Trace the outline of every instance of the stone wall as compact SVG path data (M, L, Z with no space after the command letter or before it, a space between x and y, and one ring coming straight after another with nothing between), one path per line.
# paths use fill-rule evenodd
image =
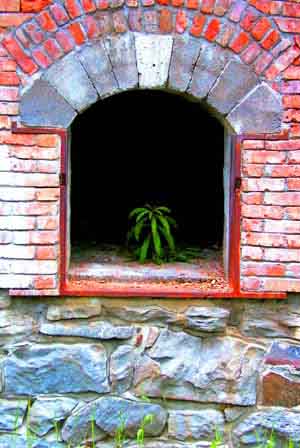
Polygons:
M61 299L11 299L3 295L0 302L1 382L0 415L0 447L25 447L26 429L29 421L34 438L31 445L39 448L77 446L90 438L91 420L95 419L95 431L99 447L112 448L116 431L125 415L127 446L136 447L134 437L143 417L153 413L154 421L146 426L147 448L197 448L208 447L216 428L223 434L224 444L229 448L253 446L256 437L273 428L280 441L285 441L291 437L300 442L300 318L299 297L291 296L287 302L178 300L75 298ZM18 435L11 435L16 425ZM61 440L57 441L58 430Z

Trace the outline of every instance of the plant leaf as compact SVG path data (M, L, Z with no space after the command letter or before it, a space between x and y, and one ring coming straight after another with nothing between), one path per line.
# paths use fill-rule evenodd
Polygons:
M130 218L131 218L137 214L139 214L139 213L144 211L147 210L145 207L139 207L134 209L130 212L129 217Z
M143 217L145 218L143 219L148 218L144 215L149 214L149 211L147 210L145 210L141 212L137 215L136 220L136 222L139 222Z
M159 206L158 208L157 206L157 210L159 210L166 213L171 213L171 209L167 207L163 206Z
M142 220L138 222L134 227L134 234L136 241L139 241L141 233L142 230L145 225L145 224L144 220Z
M151 222L151 226L153 242L156 255L160 258L162 253L160 236L159 235L157 227L157 221L155 217L153 215Z
M175 251L175 242L173 236L172 237L170 226L166 218L166 217L159 216L158 218L162 226L162 232L168 244L169 248L171 251Z
M151 237L149 234L145 239L139 251L139 258L141 262L144 262L146 260L149 247L150 243Z

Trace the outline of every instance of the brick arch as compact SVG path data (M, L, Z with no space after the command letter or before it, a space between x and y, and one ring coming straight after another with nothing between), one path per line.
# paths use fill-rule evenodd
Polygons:
M110 35L83 46L79 50L70 53L43 72L41 77L35 80L30 88L26 90L21 99L20 117L23 124L30 126L61 127L67 129L78 113L82 112L98 100L119 92L132 89L165 89L190 95L197 99L205 101L225 123L230 128L237 133L261 132L266 133L280 132L281 126L281 102L278 94L259 78L250 67L243 63L233 54L227 50L202 40L168 35L159 35L135 33L128 33L120 35Z

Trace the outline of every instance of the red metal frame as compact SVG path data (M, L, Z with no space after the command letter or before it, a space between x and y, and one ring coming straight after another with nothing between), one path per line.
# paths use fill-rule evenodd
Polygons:
M18 127L17 123L13 123L12 132L23 134L55 134L61 137L61 170L60 175L61 179L60 188L60 254L59 291L61 296L95 296L99 295L109 297L135 297L194 298L237 298L260 299L279 299L287 297L286 293L266 292L246 292L240 290L240 243L241 231L240 227L241 217L240 185L241 179L241 147L244 139L287 139L286 133L274 135L261 134L255 135L232 136L230 187L230 226L229 273L229 288L225 291L201 291L191 287L144 284L139 285L133 284L124 285L117 282L106 284L91 280L80 282L80 286L76 286L76 281L68 281L67 268L68 264L67 255L68 251L67 244L67 213L68 205L67 201L68 155L68 130L57 128L40 128Z

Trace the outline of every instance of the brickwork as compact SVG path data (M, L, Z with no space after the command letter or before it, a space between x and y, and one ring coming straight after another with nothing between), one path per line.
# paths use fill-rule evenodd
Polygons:
M54 94L46 98L56 100L67 127L78 113L100 98L134 87L169 87L207 101L236 133L259 130L262 134L260 139L247 138L242 145L242 238L241 257L242 288L246 291L300 291L300 6L299 1L225 0L67 0L61 3L33 0L0 0L0 27L2 35L0 50L0 201L0 288L26 290L28 294L58 295L59 255L59 197L60 139L57 135L12 134L12 122L18 120L34 126L39 119L54 127L61 124L59 116L53 118L53 109L28 117L28 98L34 103L46 88ZM96 72L90 64L92 43L97 43L96 53L101 55L103 73ZM86 89L84 97L75 96L77 82ZM66 85L59 79L59 73L65 73ZM277 101L281 104L284 111L279 117ZM264 132L260 127L261 123L269 124ZM276 137L265 133L269 131L279 133ZM143 35L149 37L144 44Z

